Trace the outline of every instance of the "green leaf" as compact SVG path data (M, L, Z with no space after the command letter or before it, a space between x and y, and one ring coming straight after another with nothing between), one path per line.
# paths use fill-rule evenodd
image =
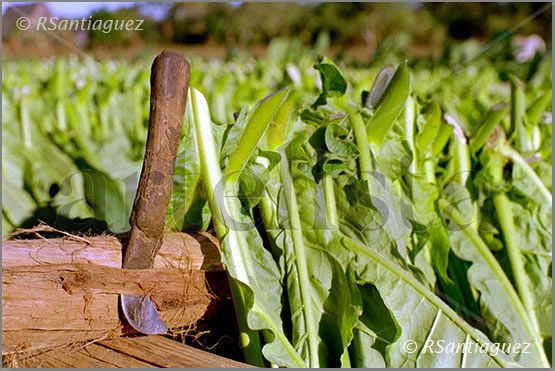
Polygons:
M533 367L544 367L548 363L542 348L541 341L539 342L521 301L503 269L477 232L474 226L476 220L470 219L472 214L462 212L456 207L461 198L459 194L452 204L444 199L439 200L440 211L452 221L449 225L452 248L456 255L473 264L468 271L468 279L472 286L481 293L480 300L485 309L483 312L493 340L507 343L512 342L531 343L530 352L509 355L516 361L526 366Z
M332 123L326 127L325 132L324 138L327 149L329 151L332 153L342 157L354 159L358 156L358 149L353 140L352 133L345 127L335 123Z
M437 158L441 154L447 143L452 135L454 129L450 124L442 123L439 130L435 140L432 144L432 156Z
M206 201L201 195L199 158L196 147L196 137L193 126L186 122L182 127L183 133L178 150L174 172L172 196L169 202L166 220L166 227L171 230L178 230L191 231L206 230L210 221L211 216L209 208L206 205Z
M394 181L405 175L406 175L413 160L413 156L405 142L400 140L389 140L383 144L379 153L376 154L376 161L380 172L385 176L393 181Z
M416 146L418 151L422 154L426 153L429 147L433 142L437 136L441 125L442 121L441 109L437 101L432 101L427 110L424 114L424 124L416 138Z
M370 91L367 98L363 104L366 107L370 109L374 109L380 100L384 92L394 76L395 70L393 66L389 65L381 69L377 75Z
M552 282L551 271L552 233L550 224L551 220L551 207L544 211L542 206L528 209L517 203L511 202L510 204L514 218L514 231L522 258L526 280L525 284L528 291L533 298L533 310L539 326L540 335L544 338L552 338L552 298L551 294Z
M299 141L288 147L289 157L282 156L281 180L283 187L282 199L287 211L287 224L283 226L286 236L290 236L291 244L284 245L288 278L288 289L291 308L294 333L295 348L308 351L308 358L312 367L350 367L350 362L347 349L353 338L353 330L360 312L360 297L354 281L349 277L346 265L341 263L342 247L328 223L325 202L312 202L325 197L321 184L316 183L308 167L300 165L306 161L311 161L302 150Z
M114 179L109 175L102 171L94 168L83 159L79 159L75 162L78 165L83 177L85 194L85 198L93 210L96 217L106 222L110 231L114 233L121 233L129 230L130 226L128 221L131 210L131 206L126 204L124 184L120 181Z
M290 101L290 96L287 95L275 114L266 133L266 144L269 150L272 151L276 150L284 144L289 134L290 124L290 116L293 109L292 103Z
M462 344L479 347L491 343L485 336L467 323L430 290L419 282L407 271L386 255L346 237L342 242L354 255L353 264L360 281L375 286L388 309L393 315L401 333L385 350L386 367L507 367L515 365L501 351L492 351L481 353L445 352L437 353L423 352L426 342ZM410 350L406 344L414 344L414 351ZM414 320L415 316L419 317L417 323Z
M488 139L508 111L508 106L505 104L497 104L491 108L486 115L483 121L480 125L476 127L474 134L471 136L470 145L470 150L472 154L476 154L486 143Z
M3 165L2 168L2 208L3 218L9 221L3 233L12 232L11 228L19 226L25 221L33 215L33 212L37 207L30 194L25 191L22 186L15 183L14 179L9 177Z
M413 206L413 223L415 233L426 239L429 244L431 259L435 272L447 283L452 282L447 273L450 248L450 243L447 231L444 229L442 221L436 210L435 205L439 196L437 186L428 182L421 176L416 175L411 178L411 183Z
M41 205L51 202L53 207L62 215L72 218L85 218L93 215L85 200L84 183L83 176L70 158L57 147L44 135L34 128L30 128L29 138L32 146L22 151L26 162L24 173L26 186L30 189L33 196ZM53 185L59 186L59 190L52 198L50 192Z
M381 146L389 129L403 108L411 88L411 79L407 64L403 62L397 69L394 75L380 99L370 120L367 125L367 133L370 144L377 147Z
M287 98L288 92L287 88L282 90L267 97L257 103L252 112L248 117L247 122L241 136L228 160L227 175L238 176L252 155L256 147L269 127L273 127L270 131L272 144L272 148L283 139L285 130L281 126L286 126L288 113L286 110L279 112L281 107Z
M341 72L335 64L327 57L320 57L314 68L319 71L322 85L322 91L317 100L313 103L312 108L316 108L319 106L327 104L327 98L340 97L344 95L347 89L347 83Z
M544 93L531 104L526 111L526 117L528 122L532 125L536 125L539 121L543 112L548 108L548 104L552 101L552 92L553 91L549 90Z
M267 343L261 351L270 362L284 366L305 366L304 362L296 352L284 333L281 317L281 291L279 272L270 252L264 248L262 240L249 218L241 212L240 202L237 196L237 183L229 183L222 186L224 179L220 166L216 145L211 128L209 110L204 96L195 89L191 89L190 94L191 109L187 110L195 128L201 168L201 178L213 215L213 219L217 235L222 243L222 260L226 266L230 275L235 308L241 335L241 342L246 359L250 362L260 365L260 353L256 330L266 330L269 335L265 336Z

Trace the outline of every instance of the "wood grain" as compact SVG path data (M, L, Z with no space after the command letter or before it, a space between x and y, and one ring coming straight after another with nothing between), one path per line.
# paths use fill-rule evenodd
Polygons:
M219 248L215 239L207 234L192 235L174 233L166 236L161 249L155 260L155 268L131 270L120 268L122 261L122 243L115 237L103 236L80 239L65 238L61 239L15 240L3 241L2 252L3 261L2 278L2 353L50 348L93 339L116 337L129 331L120 320L118 302L120 293L150 295L168 326L175 329L193 324L199 320L215 316L230 300L225 272L220 262Z
M150 368L158 367L185 368L247 368L252 366L216 355L191 347L161 336L141 336L136 337L106 340L79 348L69 347L61 348L28 357L18 356L3 364L6 367L19 367L34 368L38 367L49 368Z

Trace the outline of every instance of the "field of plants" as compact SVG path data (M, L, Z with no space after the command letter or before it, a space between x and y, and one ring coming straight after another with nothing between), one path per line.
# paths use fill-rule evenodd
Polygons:
M166 223L167 230L192 231L209 230L219 238L229 276L245 362L256 365L338 367L550 367L552 330L552 173L551 53L522 63L491 55L479 56L471 43L450 49L440 60L401 61L384 52L369 66L348 66L320 56L321 48L306 50L298 43L278 39L270 45L267 56L258 60L238 53L227 61L191 58L191 86ZM7 61L3 64L2 213L3 234L44 222L68 231L121 233L129 229L128 221L138 180L147 134L150 60L134 62L67 58L47 61L29 60Z

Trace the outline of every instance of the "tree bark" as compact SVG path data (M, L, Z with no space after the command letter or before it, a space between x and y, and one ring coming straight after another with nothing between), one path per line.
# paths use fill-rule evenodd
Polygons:
M177 331L188 328L200 320L215 316L230 302L226 276L221 263L217 240L209 234L194 234L173 233L165 236L162 247L155 260L154 268L135 270L121 269L122 259L122 242L114 236L80 237L70 237L53 239L7 240L2 242L3 265L2 270L2 354L18 351L36 350L119 336L133 330L120 321L118 301L121 293L150 295L160 312L162 318L171 330Z

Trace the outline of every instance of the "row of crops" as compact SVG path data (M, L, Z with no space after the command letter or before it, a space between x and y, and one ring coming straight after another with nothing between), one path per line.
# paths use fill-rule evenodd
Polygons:
M242 54L229 61L191 59L191 87L174 180L174 189L166 222L168 230L211 230L221 240L224 262L228 268L244 359L255 365L371 367L479 367L506 366L549 367L551 359L551 251L552 247L551 144L551 56L538 57L524 66L508 62L501 66L484 57L450 63L421 62L368 67L338 66L330 60L275 42L266 58L256 60ZM127 222L140 169L148 121L149 63L105 62L61 58L55 61L10 61L3 65L3 233L41 220L88 229L96 219L110 232L127 231Z

